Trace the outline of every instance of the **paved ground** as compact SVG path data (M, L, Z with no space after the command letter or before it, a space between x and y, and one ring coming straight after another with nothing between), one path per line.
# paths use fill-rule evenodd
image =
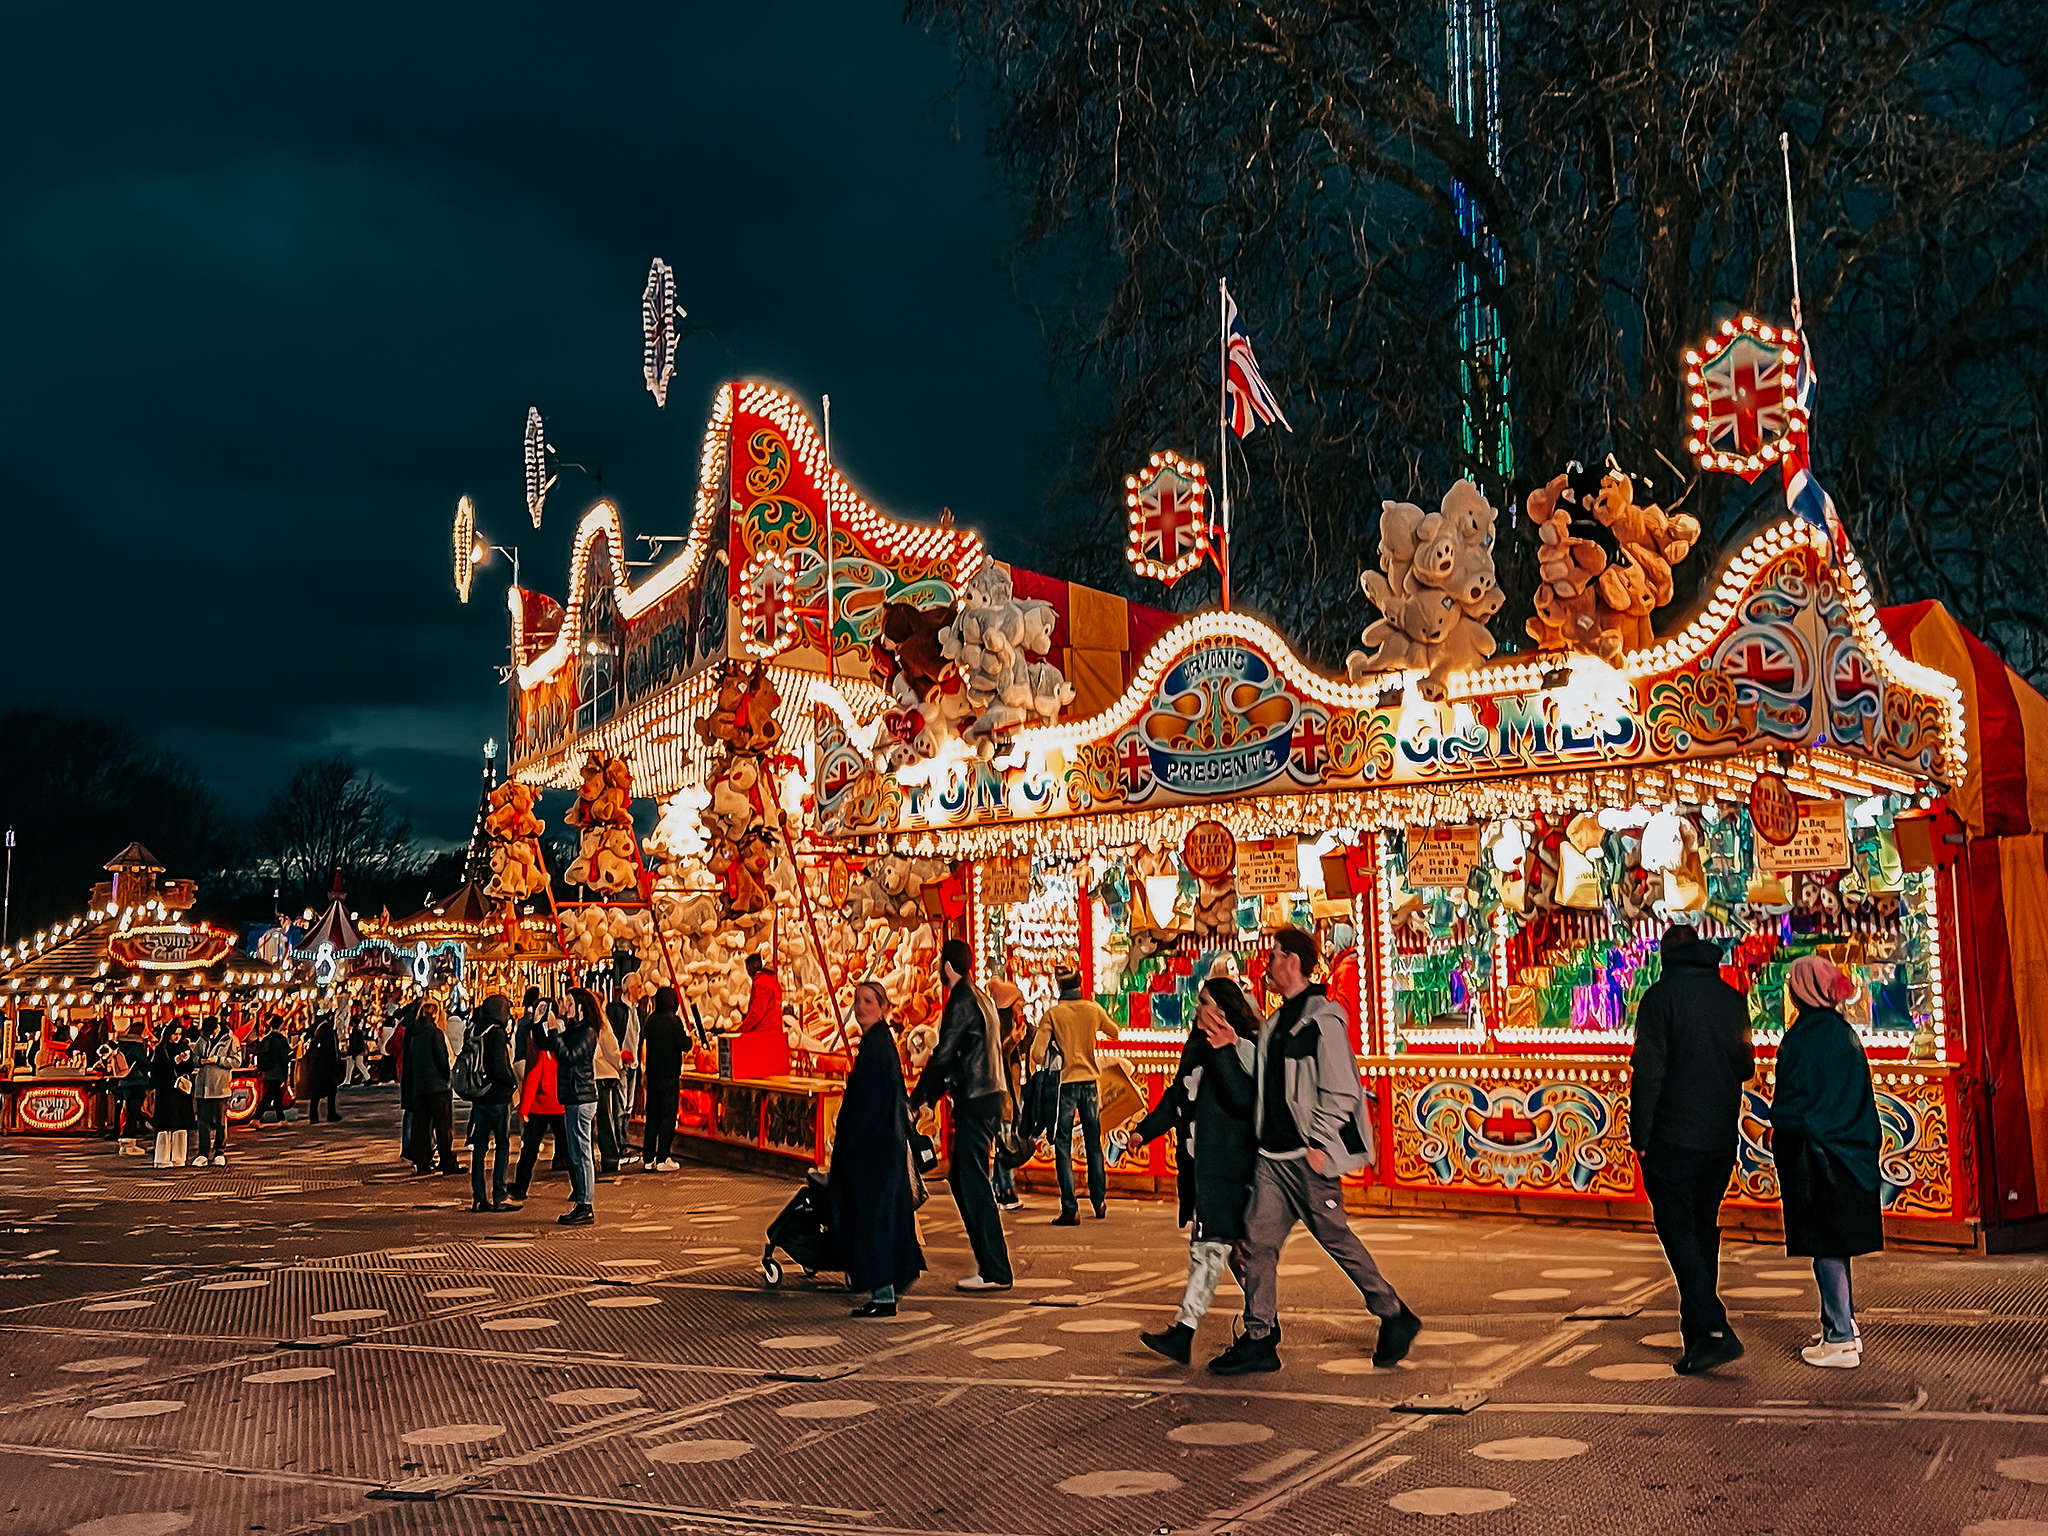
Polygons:
M969 1260L942 1189L923 1212L935 1273L890 1325L851 1322L843 1290L796 1275L773 1293L760 1284L761 1232L791 1191L788 1182L711 1170L629 1175L602 1187L596 1229L556 1228L567 1186L556 1174L520 1215L470 1215L465 1180L414 1180L394 1156L390 1089L358 1091L343 1125L241 1131L228 1169L155 1171L99 1142L0 1142L0 1359L13 1389L0 1404L0 1535L153 1536L174 1531L942 1533L982 1536L1258 1532L1924 1532L2048 1536L2048 1259L1896 1255L1858 1264L1868 1363L1856 1372L1813 1371L1795 1356L1814 1324L1810 1276L1773 1249L1735 1247L1724 1279L1749 1355L1711 1378L1674 1377L1670 1277L1648 1237L1492 1220L1360 1220L1358 1228L1428 1325L1408 1366L1375 1372L1356 1297L1311 1242L1298 1238L1282 1271L1285 1371L1232 1383L1146 1353L1135 1335L1171 1320L1185 1254L1167 1206L1115 1201L1107 1222L1055 1229L1042 1196L1008 1221L1021 1284L1009 1297L970 1300L949 1288ZM378 1499L388 1485L454 1472L489 1480L436 1503ZM1462 1387L1487 1394L1476 1412L1443 1418L1394 1411L1397 1401ZM1227 1343L1233 1292L1203 1329L1205 1354ZM1574 1309L1612 1301L1641 1310L1618 1320L1572 1319Z

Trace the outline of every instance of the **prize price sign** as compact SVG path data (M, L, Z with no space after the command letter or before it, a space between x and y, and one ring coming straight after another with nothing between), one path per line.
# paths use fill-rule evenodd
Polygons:
M1288 893L1299 889L1301 880L1297 854L1297 839L1292 836L1237 843L1235 865L1237 889L1246 894Z
M1226 826L1214 820L1204 820L1191 827L1184 838L1181 852L1183 861L1191 872L1204 881L1219 882L1229 876L1235 866L1237 850L1234 836Z
M1748 802L1752 825L1761 843L1781 847L1790 843L1798 831L1800 816L1799 802L1784 779L1775 772L1759 773L1751 785Z
M1479 863L1482 828L1475 826L1407 828L1406 856L1406 882L1410 889L1462 887Z
M1851 863L1846 801L1797 801L1797 823L1792 837L1781 845L1759 839L1755 851L1759 870L1768 874L1846 869Z
M1028 858L982 860L980 872L982 901L986 905L1015 905L1027 901L1031 895L1030 862Z

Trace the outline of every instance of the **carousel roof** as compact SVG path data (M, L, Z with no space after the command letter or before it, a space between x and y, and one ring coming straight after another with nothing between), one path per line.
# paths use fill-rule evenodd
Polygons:
M357 948L362 943L362 935L355 921L347 911L343 899L337 896L325 912L305 933L294 947L295 954L309 955L317 951L322 944L331 944L337 953Z
M202 988L212 990L277 986L290 980L290 969L269 966L241 950L224 930L180 924L151 927L133 925L109 916L82 916L14 949L0 954L0 999L61 998L83 1004L110 1002L135 991Z
M467 881L451 895L438 901L430 899L426 907L391 925L395 929L449 925L479 926L494 923L497 916L497 905L472 881Z
M109 871L118 871L124 869L139 868L162 873L165 866L139 842L131 842L118 854L102 867Z

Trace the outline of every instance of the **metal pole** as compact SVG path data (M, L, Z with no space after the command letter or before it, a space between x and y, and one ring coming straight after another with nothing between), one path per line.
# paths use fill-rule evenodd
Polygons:
M836 661L834 571L835 563L831 496L825 494L824 500L825 630L826 673L828 680L836 678ZM832 466L831 429L831 401L829 393L822 395L825 457L828 471Z
M1222 609L1229 612L1231 600L1230 562L1231 508L1228 483L1228 313L1227 280L1219 277L1219 485L1221 492L1221 544L1219 564Z
M11 931L11 873L13 852L16 845L16 835L13 827L9 826L5 833L5 881L4 896L0 896L0 947L5 947Z
M1789 159L1789 132L1780 132L1781 159L1783 164L1788 216L1787 231L1792 280L1792 313L1795 330L1803 332L1803 322L1796 237L1796 216Z

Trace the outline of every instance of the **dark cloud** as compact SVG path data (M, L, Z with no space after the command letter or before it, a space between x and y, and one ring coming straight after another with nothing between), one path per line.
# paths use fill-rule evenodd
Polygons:
M0 414L7 441L9 603L17 652L0 697L110 713L190 754L233 804L250 809L299 756L351 749L398 787L423 833L458 838L470 828L477 744L502 728L502 570L485 571L471 606L457 607L447 575L448 522L457 493L472 493L491 537L521 547L528 583L561 591L570 528L595 489L567 471L536 533L521 504L519 441L526 406L539 405L563 454L598 461L631 533L684 531L706 407L731 365L833 400L836 457L873 499L913 515L947 504L996 539L1029 522L1043 486L1050 418L1036 326L1013 299L1002 256L1015 231L943 47L884 8L818 3L755 8L487 6L334 8L39 8L14 15L0 190ZM676 266L679 300L719 338L687 341L665 412L639 382L638 296L653 254Z

